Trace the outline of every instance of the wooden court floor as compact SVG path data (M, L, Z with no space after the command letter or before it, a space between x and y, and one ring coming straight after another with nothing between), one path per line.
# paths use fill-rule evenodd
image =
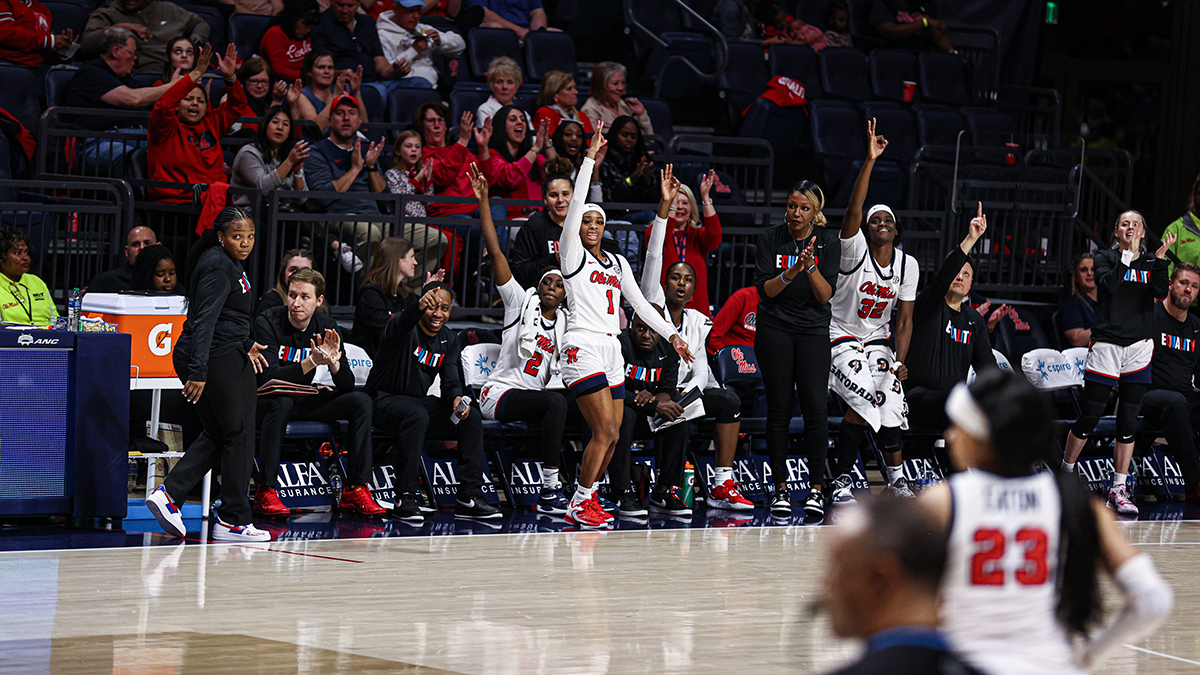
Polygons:
M340 540L241 545L187 545L0 553L0 673L127 674L240 673L822 673L854 657L859 645L832 638L825 620L808 612L820 588L827 527L744 527L732 529L662 530ZM1127 523L1128 536L1151 555L1176 593L1176 609L1165 627L1145 641L1122 649L1096 672L1106 674L1200 673L1200 522Z

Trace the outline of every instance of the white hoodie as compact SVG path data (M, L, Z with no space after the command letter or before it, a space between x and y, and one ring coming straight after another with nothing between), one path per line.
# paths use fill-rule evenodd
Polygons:
M417 34L427 34L435 29L431 26L419 23L414 31L405 30L394 21L391 12L386 12L377 19L377 27L384 56L390 64L405 58L412 66L409 76L423 77L436 87L438 79L438 72L432 61L432 54L436 53L447 56L459 56L465 49L465 41L459 34L449 31L439 30L440 43L436 45L430 44L429 48L418 54L412 46Z

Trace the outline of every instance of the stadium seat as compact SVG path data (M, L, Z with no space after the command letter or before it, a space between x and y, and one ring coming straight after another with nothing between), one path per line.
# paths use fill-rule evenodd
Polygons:
M226 91L226 84L221 74L210 72L204 75L201 80L200 85L207 88L211 106L215 106L224 98Z
M262 38L268 27L271 17L240 13L234 13L228 21L228 38L230 42L236 45L240 59L244 60L258 54Z
M804 106L781 107L764 98L758 98L752 103L739 132L739 136L745 138L762 138L772 145L775 164L775 176L780 180L789 180L799 168L805 137L804 130L810 124Z
M141 88L152 87L156 81L160 79L160 74L151 72L143 73L131 73L129 83L132 88Z
M923 100L934 103L940 103L956 107L969 106L973 101L969 81L967 62L956 55L936 52L922 52L918 58L919 89Z
M440 102L441 98L436 90L422 89L408 89L402 88L393 90L389 95L386 108L387 122L394 124L410 125L416 111L424 102Z
M768 60L768 72L770 77L785 76L804 84L806 100L812 101L824 98L824 90L821 80L817 54L807 45L776 44L770 48Z
M906 108L894 103L879 101L863 103L864 121L874 118L877 122L876 133L885 137L889 143L882 157L906 168L911 164L919 147L916 125L911 112Z
M53 0L48 0L44 4L51 14L52 20L52 30L54 34L59 34L68 29L72 30L77 37L82 34L88 18L90 10L80 5L68 2L57 2Z
M520 92L513 98L513 104L527 112L531 116L535 114L537 109L538 92Z
M707 83L698 76L686 64L674 62L663 67L667 59L677 55L688 61L702 73L712 73L715 67L713 56L714 49L712 41L708 37L686 32L664 32L659 36L667 43L667 47L655 50L644 69L645 73L656 80L659 90L659 96L666 98L685 98L698 95L706 90Z
M367 113L367 121L372 122L384 122L387 118L384 103L378 90L373 87L365 86L360 89L364 107Z
M524 75L528 82L540 82L546 73L556 69L574 74L577 70L576 53L574 39L566 32L532 31L527 34L524 45Z
M0 81L4 81L4 86L0 88L0 107L15 117L31 132L36 136L42 111L40 104L39 88L38 83L31 69L13 65L0 65Z
M865 127L857 111L850 104L837 101L819 101L810 105L811 111L809 119L812 141L812 148L818 163L824 173L824 188L827 199L831 199L847 179L852 183L851 164L865 156Z
M919 146L923 148L922 155L924 161L954 162L954 147L957 143L959 134L966 129L966 121L960 111L941 106L920 105L914 108L917 125L917 138ZM929 150L929 146L944 146L944 149ZM962 143L969 145L971 140L967 137Z
M917 83L918 79L917 72L917 61L912 52L902 49L875 49L869 56L869 71L872 90L876 99L903 103L904 81ZM919 92L914 91L912 103L919 100Z
M971 141L975 148L975 156L978 161L990 163L1006 163L1007 148L1006 144L1015 140L1016 129L1012 117L996 109L980 108L964 110Z
M463 111L470 111L474 113L480 105L487 101L490 96L490 92L486 87L480 88L459 85L452 90L449 97L449 103L451 110L451 118L455 124L460 120Z
M214 54L223 54L227 45L227 28L226 20L217 8L203 5L179 4L180 7L198 15L210 25L210 33L208 41L213 47ZM239 52L239 60L247 57Z
M675 136L672 122L670 104L663 99L652 97L638 97L639 102L643 104L649 116L654 130L654 134L663 138L668 142Z
M520 43L515 33L507 29L477 27L470 30L467 37L467 47L468 61L472 76L477 80L483 80L489 65L494 58L500 56L509 56L520 64L521 58Z
M45 89L47 102L49 107L62 105L65 98L68 83L77 71L79 67L68 65L54 65L46 74Z
M743 111L765 90L769 78L761 45L756 42L728 42L728 60L726 68L719 76L719 85L728 108L730 120L741 121Z
M826 47L819 55L820 72L825 95L830 98L858 102L869 100L872 96L866 57L861 51L855 48L835 47Z
M997 348L1005 354L1011 362L1020 362L1025 354L1034 350L1048 349L1050 344L1048 339L1039 321L1030 308L1026 307L1012 307L1017 315L1015 322L1010 316L1001 320L997 327Z

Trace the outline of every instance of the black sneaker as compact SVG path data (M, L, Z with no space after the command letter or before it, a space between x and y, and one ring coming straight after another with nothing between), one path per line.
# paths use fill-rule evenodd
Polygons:
M817 518L823 517L825 512L824 497L821 490L811 489L808 497L804 505L805 514L810 517Z
M436 507L428 505L424 493L418 491L418 492L405 493L404 496L414 503L417 509L424 515L431 515L437 513L438 509Z
M664 491L653 491L650 498L650 509L657 513L674 516L692 516L692 509L680 498L680 488L673 486Z
M791 514L792 508L790 501L790 495L786 485L782 486L777 486L770 501L770 511L772 515L783 516L787 516Z
M397 498L393 507L388 512L390 517L407 522L418 523L423 522L424 517L419 508L411 493L397 493Z
M455 509L455 517L473 519L484 520L497 519L502 517L502 513L500 509L488 503L482 496L476 495L457 499Z
M618 504L612 501L599 493L596 495L602 509L606 512L611 514L618 512Z
M536 507L538 513L554 515L562 515L566 513L569 501L559 488L543 488L540 492Z
M648 515L648 511L641 501L635 497L633 493L627 493L620 498L618 511L620 516L629 517L643 517Z

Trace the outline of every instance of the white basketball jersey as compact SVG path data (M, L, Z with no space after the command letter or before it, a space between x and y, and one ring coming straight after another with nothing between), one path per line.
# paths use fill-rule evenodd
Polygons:
M711 319L695 309L685 308L682 313L681 325L676 327L692 353L699 356L689 363L680 358L678 378L679 389L684 390L696 387L702 390L719 386L711 372L705 354L707 340L713 324ZM672 320L668 311L664 310L664 316L668 321Z
M567 326L568 331L582 330L616 336L620 331L620 314L623 283L637 285L627 261L618 254L605 252L607 262L602 262L590 251L585 250L573 261L563 260L564 266L563 271L568 303L571 313Z
M943 590L942 623L954 649L972 664L993 675L1083 673L1075 664L1066 633L1055 617L1061 524L1061 499L1052 473L1044 472L1020 478L1006 478L980 471L970 471L949 477L953 498L953 516Z
M865 234L860 230L853 238L841 240L840 270L835 292L831 300L830 338L833 342L840 338L851 337L863 343L888 339L890 335L889 321L899 301L915 301L919 276L919 265L898 248L894 248L891 264L881 268L871 255Z
M556 322L562 320L561 316L556 315L555 321L548 322L540 315L530 320L532 325L534 340L532 355L524 359L519 352L523 314L527 293L515 279L510 279L507 283L498 287L505 309L501 348L496 370L488 380L488 384L497 384L524 390L540 391L545 389L551 377L551 366L558 353L558 347L555 329ZM559 314L566 313L560 308Z

